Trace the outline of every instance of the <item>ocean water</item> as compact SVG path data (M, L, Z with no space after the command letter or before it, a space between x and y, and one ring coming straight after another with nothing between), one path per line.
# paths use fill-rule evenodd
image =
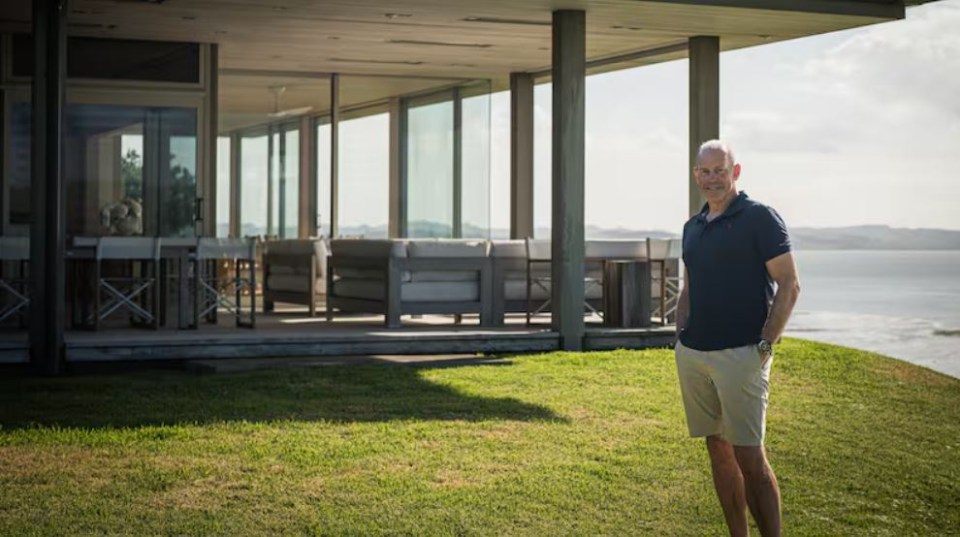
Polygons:
M801 281L801 295L787 328L787 335L873 351L914 363L960 378L960 251L801 251L795 252Z

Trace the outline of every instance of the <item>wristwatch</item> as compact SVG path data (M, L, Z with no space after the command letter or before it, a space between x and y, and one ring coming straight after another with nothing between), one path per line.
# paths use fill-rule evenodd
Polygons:
M766 356L771 354L773 350L773 346L771 342L770 342L765 339L761 339L756 346L758 351L762 356Z

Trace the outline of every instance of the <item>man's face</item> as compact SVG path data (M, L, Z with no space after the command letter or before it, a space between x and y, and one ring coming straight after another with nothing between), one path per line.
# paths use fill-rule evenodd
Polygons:
M703 154L694 170L694 174L699 187L708 202L719 203L736 195L737 191L735 184L740 174L740 164L731 166L724 151L712 150Z

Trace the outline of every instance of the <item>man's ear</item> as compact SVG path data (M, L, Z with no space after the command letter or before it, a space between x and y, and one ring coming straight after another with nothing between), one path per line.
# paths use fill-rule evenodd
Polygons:
M733 172L733 177L735 181L739 178L741 171L741 165L738 163L734 165Z

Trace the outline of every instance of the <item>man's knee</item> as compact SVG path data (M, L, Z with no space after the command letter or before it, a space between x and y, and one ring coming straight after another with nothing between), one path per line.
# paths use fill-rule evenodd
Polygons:
M706 446L711 459L714 463L721 462L735 462L734 448L728 441L721 436L716 435L706 436Z
M758 477L765 476L770 470L763 446L734 446L733 449L737 462L745 478Z

